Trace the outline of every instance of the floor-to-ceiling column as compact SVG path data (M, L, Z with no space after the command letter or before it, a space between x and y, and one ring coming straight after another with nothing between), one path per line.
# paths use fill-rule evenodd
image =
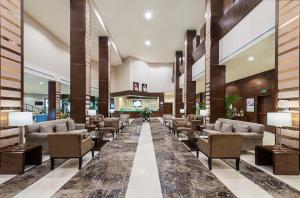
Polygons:
M61 89L60 82L54 81L49 81L48 84L48 100L49 104L48 109L48 119L51 120L55 120L59 118L60 100Z
M179 83L180 71L179 67L180 67L183 55L183 52L181 51L176 51L175 56L174 74L174 78L175 98L175 116L176 118L181 117L180 110L182 106L183 101L182 100L182 89L179 88Z
M185 66L184 76L185 81L184 86L185 86L184 91L184 101L187 115L196 113L196 82L192 80L192 67L194 63L193 52L193 40L196 35L196 30L187 30L185 34L185 58L184 62Z
M110 49L109 38L107 37L99 37L99 113L107 117L109 115L110 97L110 57L109 52L110 54Z
M86 111L90 106L90 85L91 75L90 71L91 57L91 24L90 5L89 0L70 0L71 23L70 26L70 45L71 67L70 66L71 74L70 78L71 80L71 117L78 123L87 123L89 118L88 119Z
M223 13L223 1L207 0L206 3L206 31L205 50L206 62L205 73L205 77L206 107L209 111L209 116L206 118L208 123L209 122L213 123L217 119L225 116L225 74L226 70L224 66L219 65L219 46L218 27L217 29L218 22Z
M0 45L1 50L0 55L1 55L0 74L0 129L8 127L8 113L11 111L23 111L23 91L24 87L23 82L24 81L23 74L24 74L23 59L23 1L19 0L1 0L1 17L0 15L1 23L0 22L1 30L0 34L1 38Z

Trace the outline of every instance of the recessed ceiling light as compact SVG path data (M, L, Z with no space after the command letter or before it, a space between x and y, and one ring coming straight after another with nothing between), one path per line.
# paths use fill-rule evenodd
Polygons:
M44 82L41 82L38 84L43 85L44 85Z
M149 40L147 40L144 42L146 46L150 46L151 45L151 41Z
M248 61L254 61L255 58L252 56L251 55L248 59Z
M144 14L145 19L147 20L151 20L153 17L152 12L150 11L146 11Z

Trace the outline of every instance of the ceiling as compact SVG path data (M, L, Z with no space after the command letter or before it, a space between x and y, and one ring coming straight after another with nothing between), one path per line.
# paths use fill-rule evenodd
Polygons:
M60 40L64 43L69 46L70 44L70 0L25 0L24 5L25 12L31 16L52 33ZM108 36L108 35L100 23L97 17L94 12L90 12L92 13L92 21L91 19L92 27L92 59L98 62L98 37L101 36ZM117 51L113 48L111 48L111 64L116 66L121 64L122 60Z
M187 29L200 29L204 22L205 0L120 0L95 0L98 8L109 30L111 35L123 58L130 56L136 57L151 63L169 63L174 62L174 55L176 50L183 50L184 46L184 34ZM144 17L145 11L151 11L153 16L152 20L147 21ZM151 46L145 46L145 40L151 40Z
M199 29L204 23L204 0L147 0L91 0L93 7L106 24L103 28L95 12L92 12L92 59L98 61L98 36L110 36L117 49L111 48L111 64L116 66L122 63L121 58L125 58L129 56L135 57L151 63L169 63L174 62L174 54L176 50L183 50L184 46L184 34L187 29ZM69 45L70 41L70 0L25 0L24 5L25 11L66 44ZM152 20L145 20L144 15L144 11L151 11L153 15ZM145 46L145 40L151 40L151 46Z

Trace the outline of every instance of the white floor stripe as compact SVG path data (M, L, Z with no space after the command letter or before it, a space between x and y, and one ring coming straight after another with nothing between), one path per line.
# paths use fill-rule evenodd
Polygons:
M15 196L17 198L25 198L40 197L47 198L52 196L69 180L79 171L78 168L78 159L70 159L58 167L56 168L44 177L39 180ZM83 158L83 162L82 167L84 167L92 158L91 153L87 153ZM95 152L95 156L97 153L99 152Z
M150 126L149 123L143 123L142 129L135 157L131 174L126 194L126 198L142 198L140 197L147 198L158 198L162 197L162 194L160 184L155 154L153 144Z

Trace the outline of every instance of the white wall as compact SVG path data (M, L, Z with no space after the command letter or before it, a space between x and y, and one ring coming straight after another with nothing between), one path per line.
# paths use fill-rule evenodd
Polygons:
M36 101L41 102L45 103L44 102L44 99L49 97L47 96L49 95L41 94L26 94L25 92L24 97L24 104L32 105L32 106L42 109L45 107L43 106L36 106L35 103Z
M173 92L174 90L172 82L172 73L173 71L172 64L150 64L141 60L131 57L129 57L124 60L122 65L119 66L115 69L111 71L111 80L112 78L111 91L116 92L128 90L132 90L132 86L133 82L139 82L141 88L142 83L146 83L148 86L148 92Z

